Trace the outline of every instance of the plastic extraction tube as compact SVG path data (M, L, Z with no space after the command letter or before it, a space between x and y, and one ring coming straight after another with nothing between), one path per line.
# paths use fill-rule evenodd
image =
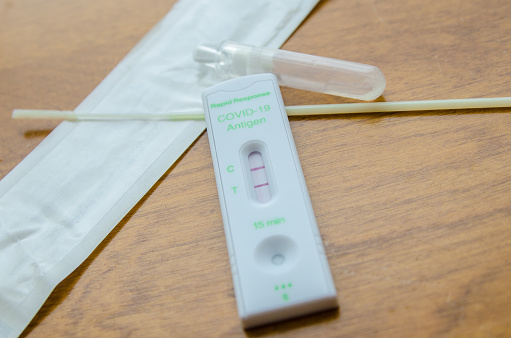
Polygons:
M224 41L219 46L203 45L197 46L194 52L194 60L203 63L212 68L226 78L262 73L272 73L276 75L280 85L361 100L374 100L382 94L386 85L385 77L379 68L369 65L347 61L298 53L277 49L273 49L251 46L228 41Z

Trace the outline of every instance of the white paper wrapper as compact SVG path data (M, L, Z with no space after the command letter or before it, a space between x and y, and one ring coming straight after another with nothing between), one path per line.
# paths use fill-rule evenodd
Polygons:
M0 337L16 337L24 330L56 285L80 265L112 229L189 146L206 127L203 121L172 122L168 121L140 121L92 122L63 122L0 183ZM198 43L231 40L261 46L278 48L313 8L318 0L255 0L250 2L213 0L180 0L168 14L75 110L81 113L133 113L201 110L200 94L204 88L218 81L216 75L202 72L192 58L193 49Z

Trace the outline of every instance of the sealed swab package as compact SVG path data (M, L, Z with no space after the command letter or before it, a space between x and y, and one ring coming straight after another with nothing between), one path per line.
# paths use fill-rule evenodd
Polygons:
M0 182L0 337L15 337L21 333L58 283L79 266L112 229L205 128L204 121L132 121L102 122L63 122L46 139ZM224 40L233 40L252 45L278 48L296 28L318 1L261 0L251 1L250 6L238 1L183 0L175 4L172 10L74 111L81 114L138 114L170 111L195 112L201 109L201 93L203 89L219 81L221 77L213 72L203 72L192 57L195 46L203 41L218 43Z

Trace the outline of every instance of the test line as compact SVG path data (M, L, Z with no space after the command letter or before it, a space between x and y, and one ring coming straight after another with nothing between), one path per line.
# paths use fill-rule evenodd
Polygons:
M381 113L411 111L426 111L464 109L487 108L511 107L511 97L500 97L496 98L480 98L414 101L382 102L354 103L336 104L314 105L286 106L287 116L319 115L342 114L371 113ZM121 113L115 114L99 114L79 113L72 111L46 110L15 109L12 114L12 118L17 119L50 119L71 120L75 121L80 120L172 120L176 121L183 120L204 120L204 114L201 112L189 112L147 113L143 114L131 113L125 114Z

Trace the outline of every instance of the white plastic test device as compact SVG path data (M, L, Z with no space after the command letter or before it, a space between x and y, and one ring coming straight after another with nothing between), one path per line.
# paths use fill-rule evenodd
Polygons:
M248 328L338 307L336 292L294 143L284 105L276 77L272 74L258 74L232 79L206 89L202 95L209 138L229 255L238 311L244 327Z

